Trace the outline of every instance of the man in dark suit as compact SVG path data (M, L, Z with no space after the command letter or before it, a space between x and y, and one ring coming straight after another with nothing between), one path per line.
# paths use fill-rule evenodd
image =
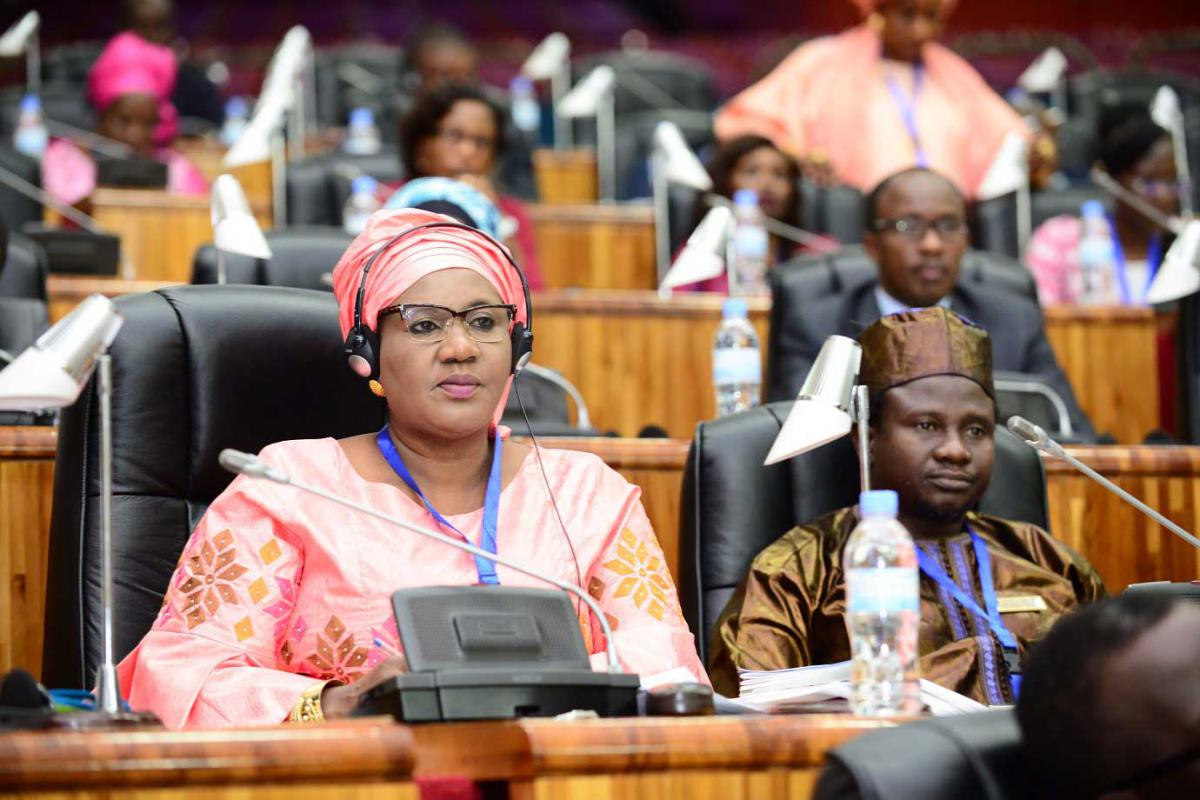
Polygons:
M881 316L914 308L940 305L951 309L987 330L993 342L993 366L998 371L1025 373L1039 377L1064 399L1076 437L1087 442L1096 437L1090 422L1081 409L1046 337L1040 307L1034 299L1001 286L959 282L960 266L969 246L965 200L954 185L941 175L921 167L899 172L881 182L867 198L867 230L863 247L877 267L877 274L792 310L785 319L773 317L773 361L770 365L769 400L794 399L826 338L836 334L853 338Z

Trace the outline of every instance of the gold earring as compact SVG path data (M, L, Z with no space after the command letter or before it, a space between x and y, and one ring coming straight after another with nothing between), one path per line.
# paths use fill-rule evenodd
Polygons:
M882 33L882 32L886 26L886 22L883 15L876 11L871 13L867 19L867 23L868 27L878 33Z
M371 392L376 396L382 398L386 397L385 389L379 381L373 379L368 382L368 386Z

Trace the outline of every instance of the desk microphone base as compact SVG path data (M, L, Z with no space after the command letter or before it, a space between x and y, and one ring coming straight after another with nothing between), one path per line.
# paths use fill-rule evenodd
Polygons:
M357 715L389 714L402 723L510 719L526 717L550 717L573 710L592 710L602 717L637 716L638 675L603 673L586 670L556 670L543 672L529 671L504 672L466 671L415 673L401 675L370 690L360 700Z

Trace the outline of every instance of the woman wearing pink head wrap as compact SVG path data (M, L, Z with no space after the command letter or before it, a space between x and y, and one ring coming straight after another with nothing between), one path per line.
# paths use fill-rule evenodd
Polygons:
M885 177L910 166L926 166L952 178L967 197L974 198L1009 134L1031 137L1019 115L983 81L967 62L937 42L956 0L853 0L867 18L864 23L838 35L820 38L800 46L768 75L730 100L716 115L715 129L721 141L752 132L769 137L785 150L804 160L805 172L867 191Z
M169 99L175 82L176 58L169 48L147 42L135 33L125 32L110 40L88 75L88 98L98 114L97 133L129 147L134 155L164 161L168 167L167 190L184 194L205 194L209 186L200 172L182 155L165 146L175 138L177 131L177 114ZM58 200L74 206L86 199L96 187L96 167L91 157L71 141L56 138L48 146L42 164L44 188Z
M448 217L421 211L379 211L346 251L333 273L343 335L352 333L360 285L362 323L378 337L371 389L387 404L387 424L378 432L353 437L282 442L263 449L262 459L304 481L410 522L444 532L581 586L597 599L614 630L614 645L625 669L647 676L680 667L706 682L660 548L639 499L640 492L591 453L542 449L539 457L528 445L505 441L508 431L493 424L511 380L513 325L529 319L520 280L500 245L477 231L456 227L422 228L393 243L394 236L431 223L456 224ZM361 693L405 668L388 598L399 587L488 583L536 587L536 580L283 487L239 477L214 501L190 538L153 629L119 667L122 691L134 707L153 710L169 728L271 723L311 716L336 717L350 713ZM604 668L605 642L598 622L581 605L580 626L595 667Z

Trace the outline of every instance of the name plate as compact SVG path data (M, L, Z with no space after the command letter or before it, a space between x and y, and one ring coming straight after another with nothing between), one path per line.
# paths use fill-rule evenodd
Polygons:
M1010 613L1033 612L1045 611L1048 607L1044 599L1038 595L1009 595L997 597L998 610L1001 614Z

